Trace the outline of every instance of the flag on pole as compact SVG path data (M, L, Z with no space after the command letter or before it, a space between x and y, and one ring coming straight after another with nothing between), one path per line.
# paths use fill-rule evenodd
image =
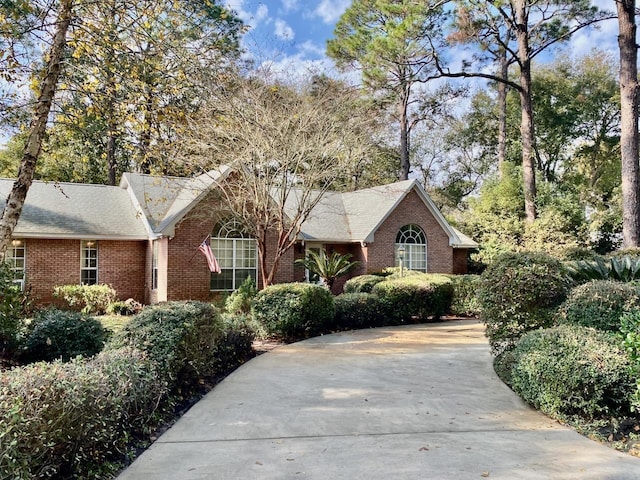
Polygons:
M198 249L205 257L207 261L209 269L212 273L216 273L221 274L221 269L217 260L210 246L209 239L208 237L199 245Z

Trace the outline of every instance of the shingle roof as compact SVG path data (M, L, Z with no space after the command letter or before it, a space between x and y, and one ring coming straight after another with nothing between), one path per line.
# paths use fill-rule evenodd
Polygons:
M119 187L99 185L34 181L28 192L25 204L14 232L14 237L79 238L104 239L148 239L148 234L140 215L133 205L127 192ZM8 195L14 183L14 179L0 179L0 210L4 207Z

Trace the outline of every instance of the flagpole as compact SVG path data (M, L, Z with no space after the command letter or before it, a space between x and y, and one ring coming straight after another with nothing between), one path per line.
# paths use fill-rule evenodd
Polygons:
M197 255L198 251L197 248L196 250L190 259L188 263L191 263L193 259ZM198 247L209 238L210 238L210 234L208 234L198 245Z

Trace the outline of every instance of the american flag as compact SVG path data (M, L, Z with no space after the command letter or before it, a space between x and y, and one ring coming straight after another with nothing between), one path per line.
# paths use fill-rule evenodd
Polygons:
M212 273L216 273L221 274L221 269L217 260L212 250L209 242L209 238L207 238L199 245L198 250L204 255L207 260L208 265L209 269Z

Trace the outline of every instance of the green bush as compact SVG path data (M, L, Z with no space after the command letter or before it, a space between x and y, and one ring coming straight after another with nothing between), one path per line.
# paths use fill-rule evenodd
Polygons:
M378 296L368 293L345 293L335 297L335 327L340 330L374 327L386 325L388 316L387 312L384 305Z
M151 363L142 352L134 349L121 349L102 353L90 360L77 359L67 363L38 363L0 373L0 477L4 479L57 478L75 478L92 479L109 478L116 473L112 463L124 454L131 439L149 432L156 426L154 416L158 403L165 393L165 386Z
M231 371L243 363L248 359L254 356L253 342L257 335L255 324L251 316L244 314L239 314L233 315L227 314L222 316L222 334L216 345L215 364L215 369L216 373L221 374Z
M629 400L634 388L630 373L630 360L620 346L618 338L611 334L580 326L563 325L558 327L530 332L523 336L512 352L514 359L511 371L511 386L523 399L545 413L559 417L576 415L588 419L600 418L609 415L628 414Z
M597 280L575 287L570 293L565 301L558 310L558 318L560 322L585 326L607 331L618 332L620 328L620 319L624 313L640 305L640 289L632 284L606 280Z
M190 301L188 302L174 302L148 307L138 314L113 337L108 348L117 348L129 346L143 350L156 365L174 393L180 390L184 393L197 386L202 379L216 374L215 357L218 345L224 337L224 327L219 311L210 304Z
M335 312L334 300L328 288L312 284L300 283L287 283L269 286L258 293L254 301L253 313L257 321L264 325L269 334L278 335L289 338L303 338L326 331L333 321Z
M419 274L401 278L388 279L375 285L372 290L372 294L377 295L384 309L387 313L389 324L409 322L413 319L426 319L431 316L437 318L449 311L453 294L453 287L451 281L447 276L434 274Z
M376 284L381 282L385 280L385 277L380 275L361 275L350 279L345 282L343 289L345 293L370 293L372 289Z
M640 280L640 258L629 255L623 256L615 256L608 258L596 257L590 260L580 260L572 262L567 262L567 266L570 276L577 282L586 282L594 280L615 280L623 282L631 282L635 280Z
M480 286L481 278L479 275L454 275L450 276L453 287L453 296L450 311L453 315L472 316L476 316L480 314L480 307L477 295L477 291Z
M80 313L53 309L38 313L29 326L24 342L22 355L28 361L49 361L60 359L65 362L79 355L87 357L92 356L101 351L108 336L108 332L104 328L100 322L93 318Z
M508 253L500 256L484 271L477 296L481 312L481 319L486 325L486 334L494 354L498 355L514 346L518 339L526 332L551 325L556 307L566 298L569 286L565 269L560 262L545 254L539 253Z
M108 306L116 300L116 292L111 286L104 284L98 284L94 285L68 285L56 286L54 289L54 296L63 299L70 309L80 311L84 313L103 314L107 311Z
M230 294L225 300L224 308L226 312L233 314L250 313L253 301L257 293L257 289L255 283L251 277L247 277L240 287Z
M636 412L640 412L640 309L634 309L624 313L620 319L620 333L622 337L622 346L632 361L632 377L635 378L636 384L635 388L631 396L630 401L632 411Z
M4 263L0 262L0 355L13 353L17 345L17 340L28 298L13 281L14 274L8 263Z

